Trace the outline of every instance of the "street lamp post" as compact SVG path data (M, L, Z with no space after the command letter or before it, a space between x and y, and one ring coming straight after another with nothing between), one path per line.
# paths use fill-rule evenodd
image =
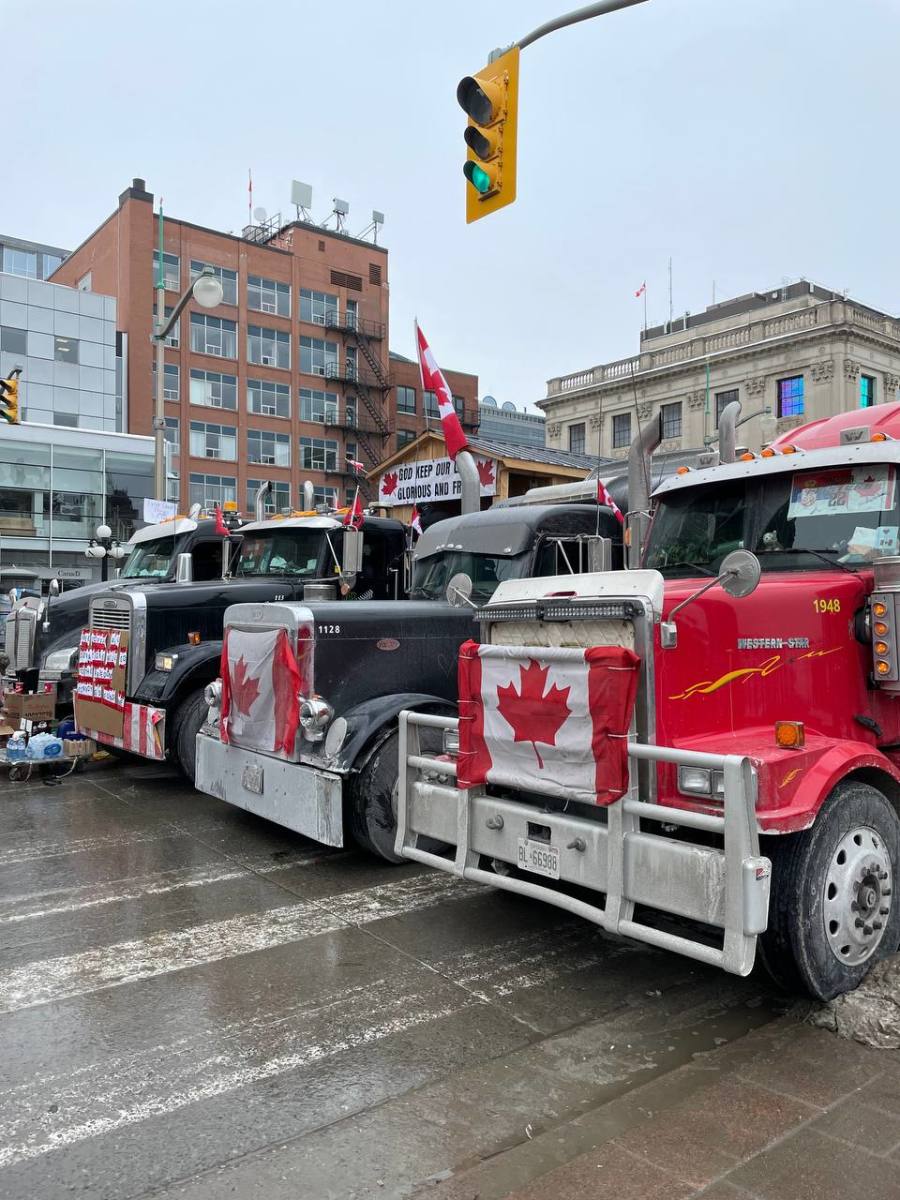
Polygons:
M168 319L165 318L165 288L162 257L160 253L159 272L156 303L156 324L151 338L155 347L156 378L155 383L155 406L153 424L155 443L155 495L158 500L166 500L165 445L164 352L165 341L191 297L203 308L215 308L223 301L223 287L210 265L204 266L199 276L182 294Z
M107 524L102 524L97 527L95 537L91 538L88 546L85 550L85 557L101 559L101 581L105 583L108 579L108 565L111 558L117 562L126 556L126 548L122 546L118 539L112 539L112 529Z

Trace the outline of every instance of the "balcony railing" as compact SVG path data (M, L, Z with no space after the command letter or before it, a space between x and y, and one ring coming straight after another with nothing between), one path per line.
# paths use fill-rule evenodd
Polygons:
M349 333L356 333L364 337L377 340L383 339L385 335L385 327L383 323L363 318L357 313L327 311L324 323L326 327Z

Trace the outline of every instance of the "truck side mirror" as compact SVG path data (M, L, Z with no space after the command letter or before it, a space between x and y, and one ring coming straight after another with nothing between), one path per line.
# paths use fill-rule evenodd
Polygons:
M474 587L472 579L465 572L460 572L451 577L446 590L446 600L452 607L459 608L465 605L478 608L470 598Z
M597 535L589 535L587 539L587 571L591 573L600 573L612 571L612 544L611 539Z
M742 598L751 594L757 588L761 575L761 568L759 560L752 552L742 549L731 551L722 561L719 574L689 596L671 611L668 620L661 623L661 644L664 649L671 649L677 647L677 627L674 620L677 613L716 585L720 585L732 598Z
M352 587L358 574L362 571L363 561L363 550L364 544L362 531L348 526L343 531L342 559L340 572L341 582Z
M192 555L189 553L180 553L177 557L175 582L181 584L188 584L192 582L193 578L193 566Z

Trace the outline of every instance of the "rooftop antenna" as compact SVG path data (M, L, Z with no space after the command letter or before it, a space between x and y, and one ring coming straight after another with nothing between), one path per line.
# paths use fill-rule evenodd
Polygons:
M333 214L336 219L336 231L340 233L346 233L346 218L349 213L349 202L338 198L333 198Z
M312 185L293 179L291 187L291 201L295 206L298 220L301 219L312 224L312 217L310 211L312 204Z
M358 240L362 240L372 233L373 237L373 244L377 245L378 232L380 227L382 227L385 221L384 213L377 210L372 210L372 218L370 222L357 236Z

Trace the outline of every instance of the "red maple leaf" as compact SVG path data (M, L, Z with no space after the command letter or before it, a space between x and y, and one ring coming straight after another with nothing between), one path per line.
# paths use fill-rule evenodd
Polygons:
M489 461L477 461L477 468L481 486L489 486L495 482L494 469L493 464Z
M389 496L396 490L399 481L397 473L393 472L387 472L383 478L381 488L382 495Z
M257 678L248 676L245 662L242 656L235 665L231 685L231 692L236 710L248 716L253 705L259 695L259 682Z
M560 688L554 685L545 693L549 667L541 667L537 661L531 659L527 667L520 667L520 691L516 690L515 684L498 687L498 709L513 730L515 742L531 742L534 748L539 768L543 770L544 764L537 747L538 742L547 745L555 745L556 737L571 711L566 703L571 687Z

